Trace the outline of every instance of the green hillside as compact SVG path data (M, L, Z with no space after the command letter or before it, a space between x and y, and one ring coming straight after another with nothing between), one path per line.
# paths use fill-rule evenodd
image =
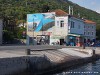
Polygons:
M24 21L25 23L26 18L26 14L38 13L45 12L49 9L50 10L61 9L67 12L68 12L68 9L69 5L73 6L74 10L74 15L77 16L78 16L78 12L80 14L80 18L82 18L82 17L87 19L95 21L97 24L97 35L100 39L99 31L100 33L100 14L96 12L85 8L78 5L67 0L0 0L0 14L2 17L6 17L7 18L12 17L13 20L17 22L15 23L18 24L18 23Z

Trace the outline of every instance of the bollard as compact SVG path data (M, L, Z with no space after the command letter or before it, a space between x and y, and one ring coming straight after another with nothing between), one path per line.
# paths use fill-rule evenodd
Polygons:
M82 47L82 49L85 49L85 44L83 44Z
M95 49L91 49L93 50L93 55L95 55Z
M30 55L30 49L26 49L26 55Z

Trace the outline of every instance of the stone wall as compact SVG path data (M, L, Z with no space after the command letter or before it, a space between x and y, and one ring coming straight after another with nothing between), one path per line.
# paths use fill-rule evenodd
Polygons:
M29 68L31 72L31 73L35 74L44 72L45 71L51 67L52 65L53 67L53 63L49 61L51 60L44 55L43 55L39 57L35 56L36 57L29 57Z
M52 65L49 59L44 55L40 56L29 56L19 57L5 58L0 58L0 75L9 75L18 74L18 75L22 72L27 70L31 72L31 73L35 73L43 71L48 68Z
M26 57L15 57L13 58L0 58L0 75L7 75L12 74L18 72L24 71L27 67Z
M74 57L76 58L72 57L72 59L67 59L69 58L67 56L65 60L64 58L63 61L59 61L55 62L54 61L58 60L56 59L52 61L51 61L50 57L49 57L45 55L39 55L41 56L37 55L38 56L34 55L30 55L28 56L19 57L5 58L0 58L0 75L16 75L14 74L19 75L21 75L20 72L23 72L27 70L28 71L34 75L35 74L40 74L45 73L49 71L54 71L52 70L56 71L61 69L65 67L68 67L80 64L87 62L93 61L96 57L92 58L93 57L82 58ZM53 56L52 58L54 59L55 57ZM63 58L62 55L61 57ZM69 57L71 58L71 56Z

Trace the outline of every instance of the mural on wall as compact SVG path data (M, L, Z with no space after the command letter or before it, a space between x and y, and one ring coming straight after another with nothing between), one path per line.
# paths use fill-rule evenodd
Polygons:
M50 28L53 24L55 17L55 12L51 12L49 13L41 13L31 14L27 14L27 27L28 31L33 31L37 32L47 28ZM50 25L50 23L51 23L51 24ZM44 27L45 27L45 28L44 29Z

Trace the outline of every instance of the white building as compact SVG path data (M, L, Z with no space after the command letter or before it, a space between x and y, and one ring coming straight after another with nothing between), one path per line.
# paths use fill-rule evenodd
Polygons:
M50 44L52 44L52 42L57 42L61 43L62 40L63 42L67 40L65 40L67 35L68 35L68 16L62 16L60 17L55 17L55 25L52 31L52 33L50 39Z
M3 30L2 32L3 28L3 19L0 18L0 44L2 44L2 34Z

